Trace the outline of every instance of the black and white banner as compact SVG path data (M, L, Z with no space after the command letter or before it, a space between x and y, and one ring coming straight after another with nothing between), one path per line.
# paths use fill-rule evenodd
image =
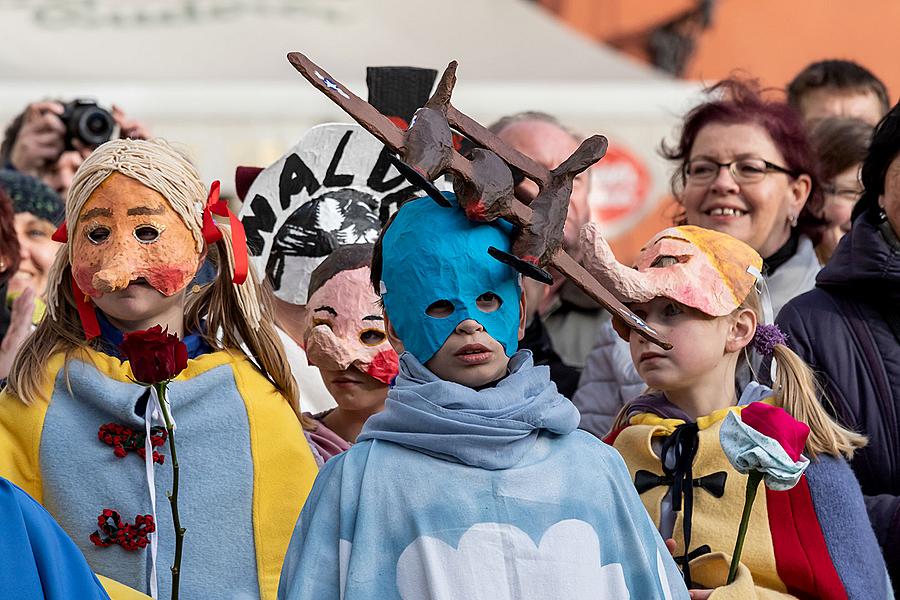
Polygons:
M313 128L280 159L259 174L248 190L240 215L246 230L251 260L260 278L268 276L277 297L287 302L301 305L306 303L309 279L313 270L338 246L359 243L374 243L386 218L402 203L420 192L406 181L389 162L383 144L356 124L325 124Z

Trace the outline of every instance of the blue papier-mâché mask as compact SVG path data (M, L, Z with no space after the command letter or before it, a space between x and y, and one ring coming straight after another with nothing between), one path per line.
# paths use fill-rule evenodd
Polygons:
M511 252L512 226L505 222L483 223L469 221L458 205L454 193L443 193L454 206L441 208L429 197L415 199L403 205L383 236L381 288L383 302L394 329L408 351L424 364L439 350L461 322L470 319L477 321L487 333L502 345L508 357L517 351L520 314L520 289L518 272L489 255L488 248L492 246L505 252ZM476 298L490 291L501 299L501 307L491 312L483 312L477 307ZM428 307L439 301L449 301L453 306L453 312L442 319L425 314Z

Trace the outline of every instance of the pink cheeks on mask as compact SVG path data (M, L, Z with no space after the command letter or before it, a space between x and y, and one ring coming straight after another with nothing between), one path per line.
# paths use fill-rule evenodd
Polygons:
M322 369L338 371L353 367L388 385L398 373L398 359L386 336L382 314L377 297L371 288L369 267L362 267L354 270L342 271L333 276L311 295L307 303L307 320L305 338L305 347L309 363Z

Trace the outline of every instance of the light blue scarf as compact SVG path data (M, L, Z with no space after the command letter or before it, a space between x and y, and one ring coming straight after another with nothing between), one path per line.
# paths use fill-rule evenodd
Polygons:
M534 366L530 350L520 350L510 359L508 375L493 387L478 391L462 385L440 379L425 367L410 353L401 354L399 375L388 395L384 411L367 420L358 440L385 440L439 458L491 470L506 469L518 463L534 444L540 430L562 435L575 431L581 418L574 405L559 393L549 377L549 367Z

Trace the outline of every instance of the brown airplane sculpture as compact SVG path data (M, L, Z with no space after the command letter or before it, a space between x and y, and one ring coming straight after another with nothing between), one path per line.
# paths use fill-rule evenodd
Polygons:
M397 155L395 164L402 174L424 190L439 204L450 206L432 182L441 175L451 173L457 200L469 219L479 221L507 220L518 228L511 255L496 249L491 249L492 256L511 265L525 275L546 283L553 281L543 267L552 266L641 336L666 349L672 346L654 330L619 301L562 248L563 229L574 178L604 156L608 145L605 137L596 135L585 140L573 154L555 169L549 170L507 145L487 129L451 105L450 98L456 79L456 62L450 62L432 96L416 113L407 130L402 130L384 115L349 90L301 53L288 53L288 60L306 79ZM536 183L541 191L528 206L514 196L514 181L511 169L515 169ZM454 149L451 128L456 129L478 146L464 156Z

